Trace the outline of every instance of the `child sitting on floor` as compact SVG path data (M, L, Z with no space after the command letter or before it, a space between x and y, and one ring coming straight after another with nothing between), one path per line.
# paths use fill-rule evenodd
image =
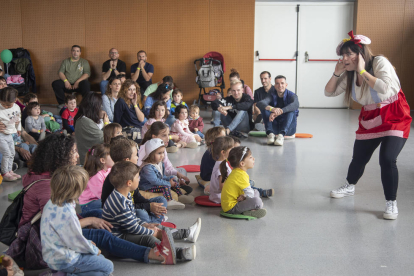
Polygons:
M214 140L218 137L226 136L225 129L224 127L219 126L211 128L206 132L205 137L205 141L208 147L203 156L201 161L200 170L200 175L195 176L198 183L203 188L209 183L214 165L215 165L215 161L212 157L212 147Z
M266 209L263 209L263 204L258 191L253 189L250 185L249 176L246 171L254 167L255 160L249 148L241 146L232 149L229 154L228 161L233 169L231 173L228 175L227 160L222 161L220 168L222 179L224 183L221 194L221 206L223 211L230 214L241 214L258 218L264 217L266 214Z
M201 227L201 219L199 218L194 225L187 229L170 229L154 223L147 223L137 218L134 204L132 203L131 192L136 191L140 180L139 172L140 168L136 165L126 161L122 161L115 164L109 177L111 182L115 188L104 204L103 218L113 225L112 231L113 235L134 243L152 248L159 244L155 253L162 256L164 261L163 264L175 264L176 259L180 261L191 260L195 259L196 253L195 245L188 248L175 248L173 238L187 241L195 243L198 237ZM167 247L167 251L162 247Z
M183 95L181 90L177 88L173 90L172 95L172 100L170 110L171 114L174 115L175 113L176 107L182 105L188 108L187 104L186 103L182 101Z
M197 134L203 139L204 139L204 135L202 132L204 127L203 118L202 119L199 115L200 110L198 106L196 105L192 105L190 109L189 124L189 128L192 133Z
M109 144L99 144L93 146L87 153L85 159L84 168L88 173L90 177L86 188L83 192L79 198L79 202L82 212L86 212L95 209L101 209L102 204L101 200L102 188L103 184L111 169L114 164L110 156L110 148Z
M139 187L142 190L155 193L163 193L163 195L168 201L167 209L184 209L185 207L184 203L190 203L194 202L194 197L190 195L183 195L180 189L180 185L175 176L165 176L165 168L163 163L165 151L165 145L163 141L157 137L146 142L142 147L143 148L142 157L143 162L141 167L142 169L140 175L141 179ZM177 193L179 202L172 199L171 190Z
M230 151L236 143L235 138L226 136L227 137L219 137L214 141L212 151L212 155L216 162L213 170L209 187L209 199L216 203L221 203L221 193L223 186L224 182L222 178L222 173L226 168L228 176L232 172L232 168L227 160ZM259 188L253 186L254 183L251 179L249 182L251 187L259 192L260 197L265 197L267 198L273 196L275 190L271 189L267 189L267 190ZM233 140L233 142L230 141Z
M160 196L149 199L143 197L138 188L132 193L132 198L135 205L137 215L142 221L160 223L167 219L165 215L167 212L167 200L162 196ZM110 145L110 155L112 160L116 163L123 161L128 161L136 165L138 161L137 150L137 145L134 141L130 140L123 136L118 136L113 138L112 139ZM114 187L110 181L111 172L106 178L103 185L101 197L102 208L106 200L113 191Z
M70 94L65 96L65 104L66 106L62 109L61 113L63 129L69 134L75 135L74 134L74 119L78 111L76 99L75 95Z
M40 141L44 139L46 134L46 127L44 119L40 114L41 110L40 111L40 106L38 102L33 102L29 104L28 105L25 109L28 115L25 122L25 128L26 132L30 134L36 141Z
M153 105L150 110L148 117L148 121L146 122L142 128L142 136L143 138L146 132L147 132L149 127L155 122L159 121L164 123L166 120L168 116L167 107L166 103L163 101L158 101L153 104Z
M103 127L104 141L105 144L110 144L112 138L123 135L122 132L122 127L120 124L116 123L111 123Z
M183 168L174 168L168 157L168 147L164 154L164 159L163 161L165 173L166 176L176 176L179 180L180 188L184 190L186 195L190 194L194 190L189 186L187 185L191 182L187 176L187 171ZM160 122L154 122L150 127L143 139L141 145L143 145L148 141L152 139L157 138L163 140L164 144L168 143L169 139L169 128L167 124ZM144 154L145 154L145 147L141 146L138 153L138 166L142 166Z
M113 271L113 263L104 257L92 241L88 240L83 236L81 226L75 210L75 206L78 198L87 185L89 177L88 173L81 167L72 165L58 168L54 173L50 182L51 194L51 198L43 208L40 231L41 238L42 254L44 260L50 268L62 272L71 273L76 272L76 275L110 275Z
M171 130L172 134L174 134L178 135L180 140L186 143L186 147L189 148L195 148L199 145L202 140L200 136L196 134L194 134L189 130L188 121L187 116L188 118L188 111L187 107L181 105L177 107L176 108L176 112L174 116L175 116L176 120L172 126L171 125Z

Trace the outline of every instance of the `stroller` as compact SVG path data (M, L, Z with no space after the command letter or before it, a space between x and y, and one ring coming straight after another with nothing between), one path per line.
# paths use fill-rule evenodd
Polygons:
M17 48L15 49L8 49L12 52L13 58L11 62L5 65L5 71L6 73L4 77L7 79L8 86L15 88L18 92L18 96L22 96L30 92L31 87L32 92L36 94L36 82L35 75L32 62L29 51L23 48ZM17 79L19 79L19 82L13 82Z
M225 69L224 58L220 53L216 52L209 52L203 56L203 58L194 61L196 73L196 82L200 88L199 93L198 106L202 101L204 105L211 105L211 103L219 97L224 98L223 89L225 88L224 75ZM206 93L206 88L215 88ZM197 66L198 63L199 69Z

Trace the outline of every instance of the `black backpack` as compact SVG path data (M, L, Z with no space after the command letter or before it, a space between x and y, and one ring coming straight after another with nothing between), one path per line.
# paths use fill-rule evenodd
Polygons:
M49 180L47 179L40 179L35 181L28 186L19 193L15 198L11 204L6 210L0 223L0 242L1 242L8 246L15 240L19 224L21 219L25 193L36 183L43 180Z

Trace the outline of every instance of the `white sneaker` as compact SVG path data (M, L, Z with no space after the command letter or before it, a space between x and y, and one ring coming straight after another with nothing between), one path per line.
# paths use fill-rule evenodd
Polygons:
M164 215L163 218L162 222L166 222L168 220L168 216L166 215Z
M196 222L190 227L189 226L190 233L186 240L190 242L196 243L195 242L197 241L201 228L201 218L198 218Z
M393 220L397 219L398 215L397 201L395 200L393 201L389 200L387 201L386 202L386 209L384 213L383 212L383 217L384 219Z
M195 259L196 257L196 246L195 244L189 247L181 248L182 252L182 259L178 259L181 261L190 261Z
M191 195L181 195L179 196L178 197L178 201L181 203L186 204L193 203L194 201L194 197Z
M178 202L174 200L170 200L169 202L168 200L167 206L167 210L169 210L184 209L185 207L186 206L182 203Z
M278 134L275 141L274 140L274 145L279 146L283 146L284 140L284 136L282 134Z
M271 133L267 135L268 141L267 139L267 144L269 145L274 144L275 140L275 135L272 133Z
M346 183L346 184L335 190L332 190L330 194L331 197L334 198L342 198L346 196L353 196L355 192L355 185Z

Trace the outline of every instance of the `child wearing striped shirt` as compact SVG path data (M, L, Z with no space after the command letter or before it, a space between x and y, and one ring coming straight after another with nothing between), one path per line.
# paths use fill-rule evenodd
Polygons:
M108 176L115 189L106 200L103 209L103 218L113 225L112 231L113 235L134 243L152 248L157 247L155 251L158 256L162 256L164 260L163 264L174 264L178 261L193 260L196 256L196 249L195 245L187 248L175 248L173 239L184 240L195 243L198 237L201 227L201 220L199 217L196 223L187 229L171 229L155 223L147 223L141 220L137 217L134 205L132 201L130 192L134 191L138 188L139 180L139 167L131 162L125 161L120 161L114 165L109 176Z

